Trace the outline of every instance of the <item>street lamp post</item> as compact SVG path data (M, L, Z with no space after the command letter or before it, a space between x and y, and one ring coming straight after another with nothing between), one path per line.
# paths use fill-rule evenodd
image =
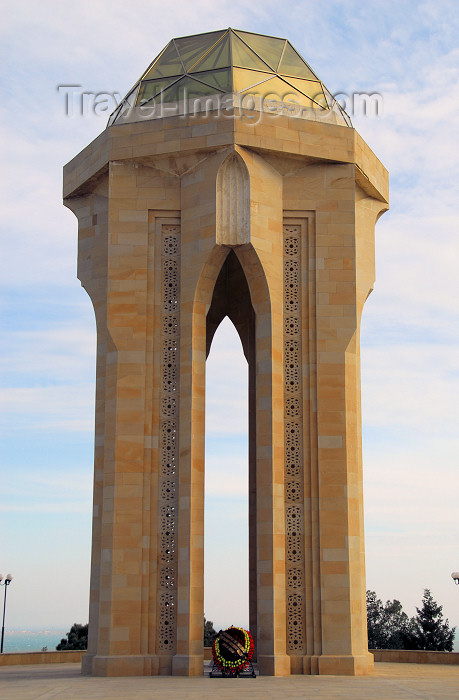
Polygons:
M0 576L0 585L4 586L4 595L3 616L2 625L0 653L3 653L4 639L5 623L6 601L7 589L11 582L13 578L12 574L7 574L3 583L1 583L3 579L3 575L1 573Z

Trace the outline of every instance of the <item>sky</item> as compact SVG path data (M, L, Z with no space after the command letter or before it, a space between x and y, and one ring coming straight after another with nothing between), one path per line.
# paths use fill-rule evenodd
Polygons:
M77 220L62 204L62 167L105 128L108 115L102 108L116 105L170 38L230 27L288 38L332 92L346 100L354 126L390 172L391 208L376 225L376 285L364 308L361 336L363 443L367 585L383 600L398 598L410 617L421 603L424 588L429 588L451 623L459 626L459 592L450 575L459 568L458 469L459 334L458 315L459 47L459 7L456 1L316 0L253 3L246 0L176 0L172 9L160 1L76 0L72 2L19 0L1 3L2 98L0 108L2 135L1 202L1 370L0 573L15 575L8 592L6 627L15 629L64 627L87 622L91 525L95 351L95 325L91 302L76 278ZM215 338L207 368L206 558L205 613L218 627L247 623L247 372L239 341L230 323L224 321ZM352 110L352 94L380 94L382 109L378 115ZM237 568L240 588L222 595L221 581ZM87 96L81 110L81 92L110 95L96 110ZM222 513L234 526L231 545L221 527ZM64 85L76 86L67 106Z

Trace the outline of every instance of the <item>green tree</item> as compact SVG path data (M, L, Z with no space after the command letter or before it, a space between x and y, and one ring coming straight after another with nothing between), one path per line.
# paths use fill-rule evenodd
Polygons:
M206 619L204 616L204 647L208 647L212 646L214 640L218 633L214 629L212 621L206 621Z
M56 650L86 650L88 643L88 624L84 625L75 623L66 635L67 639L63 638L60 643L56 646Z
M381 648L382 638L381 622L383 605L381 600L377 598L376 592L367 590L366 594L368 645L369 649L376 649Z
M452 651L455 633L455 627L450 628L448 619L443 621L442 606L437 604L434 600L429 589L424 589L424 593L421 608L416 608L417 615L410 620L410 627L405 639L405 648L409 649L443 651Z
M403 649L406 636L410 627L410 622L408 616L403 611L401 603L397 600L387 601L385 605L377 597L376 592L367 590L367 617L368 645L370 649Z

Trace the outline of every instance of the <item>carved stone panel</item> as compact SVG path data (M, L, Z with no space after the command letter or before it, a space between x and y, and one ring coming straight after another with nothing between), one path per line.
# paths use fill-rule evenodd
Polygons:
M250 183L248 170L241 157L236 153L232 153L221 165L217 176L216 225L216 239L218 245L240 245L250 242Z

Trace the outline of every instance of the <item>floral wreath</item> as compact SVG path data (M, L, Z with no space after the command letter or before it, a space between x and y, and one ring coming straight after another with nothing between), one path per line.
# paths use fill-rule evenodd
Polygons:
M254 643L250 632L242 628L232 626L225 630L219 632L212 645L212 653L214 663L222 673L236 674L248 667L254 652Z

